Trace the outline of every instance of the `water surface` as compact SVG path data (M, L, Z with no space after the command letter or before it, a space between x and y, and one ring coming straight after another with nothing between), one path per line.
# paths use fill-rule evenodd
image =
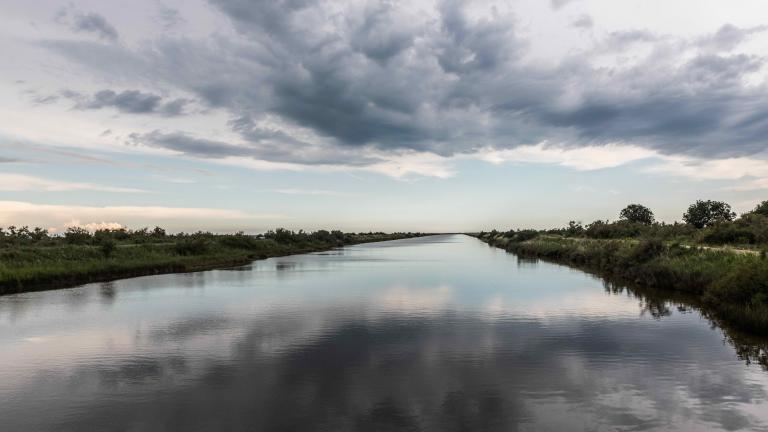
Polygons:
M663 315L634 295L611 293L598 278L562 266L522 260L468 236L440 236L361 245L328 252L270 259L227 270L143 277L70 289L0 297L0 429L12 431L195 431L200 430L299 431L630 430L768 430L768 373L739 359L723 334L693 309L671 307Z

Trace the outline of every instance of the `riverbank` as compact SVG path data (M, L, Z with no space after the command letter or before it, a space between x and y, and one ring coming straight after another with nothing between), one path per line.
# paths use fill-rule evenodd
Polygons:
M133 237L115 241L111 236L106 240L89 237L78 243L68 242L64 239L47 239L39 242L3 243L0 248L0 295L71 287L84 284L146 275L200 271L242 265L258 259L328 250L347 245L416 237L422 234L404 233L366 233L356 234L321 231L320 235L279 231L276 235L258 238L241 234L231 235L217 235L205 233L183 236L144 236L142 242Z
M524 257L537 258L568 265L591 272L615 281L649 288L683 292L694 297L709 314L726 325L745 332L758 335L768 335L768 261L764 254L739 254L724 250L717 250L666 243L659 240L603 240L540 235L525 240L502 234L484 233L476 236L487 243Z

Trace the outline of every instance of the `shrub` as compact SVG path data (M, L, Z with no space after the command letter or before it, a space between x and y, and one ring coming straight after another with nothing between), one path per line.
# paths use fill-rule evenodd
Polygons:
M66 241L71 244L86 244L90 242L91 238L91 234L86 229L79 227L69 227L65 232L64 236Z
M204 254L208 252L210 248L209 242L205 239L200 237L194 238L189 238L178 241L174 246L175 254L182 255L200 255Z
M743 305L752 304L765 304L768 299L768 265L765 261L745 258L733 264L725 276L716 281L710 289L705 293L705 300L714 303Z
M768 200L766 200L757 205L756 208L752 211L756 214L760 214L760 215L768 217Z
M647 239L639 243L632 251L629 258L635 262L642 263L649 261L661 255L665 251L665 247L662 241L658 239Z
M219 243L227 247L238 249L246 249L244 250L254 249L258 247L258 241L254 237L246 235L242 233L236 233L238 234L222 236L219 240Z
M100 245L100 249L105 258L110 258L113 254L116 247L115 241L110 238L106 238L101 240Z
M581 222L571 221L570 220L567 228L566 228L564 233L565 235L570 237L577 236L583 234L584 230L584 228Z
M626 220L610 223L606 221L597 220L587 226L584 233L586 237L597 239L609 239L632 238L641 236L648 226L642 223L633 222Z
M538 230L528 229L523 230L511 231L507 233L507 237L508 237L510 241L517 242L521 242L530 240L535 238L539 235Z
M733 223L722 223L708 227L701 237L702 242L710 244L752 244L756 242L756 235L749 227L739 226Z

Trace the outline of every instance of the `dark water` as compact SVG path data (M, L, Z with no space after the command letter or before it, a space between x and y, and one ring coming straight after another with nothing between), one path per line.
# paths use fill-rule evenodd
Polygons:
M271 259L236 269L187 274L145 277L72 289L0 297L0 429L10 431L132 431L155 430L343 431L648 430L768 430L768 373L737 358L734 348L698 312L671 310L669 316L655 317L640 298L607 292L600 280L566 267L524 261L465 236L433 237L355 246L332 252Z

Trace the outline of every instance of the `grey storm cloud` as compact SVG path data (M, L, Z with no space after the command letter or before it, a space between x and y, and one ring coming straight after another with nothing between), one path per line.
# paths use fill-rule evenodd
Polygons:
M248 148L217 141L192 137L183 133L162 133L157 131L146 134L133 134L129 137L134 143L152 146L180 152L190 156L215 159L236 156L249 156L250 152Z
M59 96L55 95L40 95L33 97L32 101L36 105L45 105L50 104L56 102L59 98Z
M569 3L576 1L577 0L550 0L551 7L554 9L559 9L563 7Z
M56 20L60 22L67 22L72 30L79 32L93 33L101 39L112 41L116 41L119 36L117 31L113 25L108 22L106 18L99 14L92 12L81 12L71 7L61 9L56 16Z
M135 78L149 74L160 83L195 96L203 104L230 114L230 127L249 147L193 138L184 131L162 132L144 138L147 143L202 157L247 156L282 162L360 164L378 161L361 156L368 151L424 151L446 156L486 147L507 148L545 141L572 146L625 142L666 153L711 157L751 155L768 149L768 92L765 86L747 86L744 79L764 66L764 58L734 53L730 50L761 29L726 26L704 38L686 40L634 29L607 34L592 50L565 57L552 67L535 66L523 61L530 47L517 28L514 17L498 13L482 19L470 18L462 1L442 0L428 19L391 2L370 2L361 7L329 8L327 3L313 0L210 0L211 5L232 22L238 36L215 35L204 39L159 37L151 43L132 48L81 41L45 41L43 46L112 77ZM158 97L147 93L110 92L86 101L94 107L112 106L124 112L162 113L162 107L180 112L184 103L162 105ZM653 48L648 58L631 65L593 66L591 56L620 53L640 44ZM272 129L259 126L266 118L276 118L289 129ZM311 132L321 143L294 132L296 128ZM582 18L576 25L589 28L590 21Z
M179 11L176 9L164 6L161 6L158 16L159 19L165 29L169 29L184 23L185 20Z
M703 46L722 51L730 51L753 35L763 32L768 31L768 26L765 25L748 28L740 28L730 24L725 24L713 35L702 38L699 43Z
M378 158L361 156L331 147L313 146L285 136L279 131L260 129L249 124L245 126L235 126L248 128L243 134L250 140L243 144L233 144L228 142L195 137L183 132L166 133L156 130L152 132L143 134L134 133L129 136L129 143L135 145L142 145L174 151L192 157L207 159L219 159L231 157L241 157L285 163L296 163L308 165L336 165L342 163L349 166L364 166L383 161ZM251 123L249 120L238 119L237 122ZM291 144L286 145L286 138Z
M587 15L583 15L573 21L572 25L575 27L580 28L588 29L593 27L594 26L594 22L591 16Z
M68 91L62 92L63 96L76 101L75 108L83 110L92 109L99 109L109 107L125 113L142 114L157 113L169 116L174 116L181 115L188 100L180 98L165 102L161 96L150 93L146 93L136 90L126 90L119 93L109 89L105 89L97 92L91 96L84 96L76 92Z

